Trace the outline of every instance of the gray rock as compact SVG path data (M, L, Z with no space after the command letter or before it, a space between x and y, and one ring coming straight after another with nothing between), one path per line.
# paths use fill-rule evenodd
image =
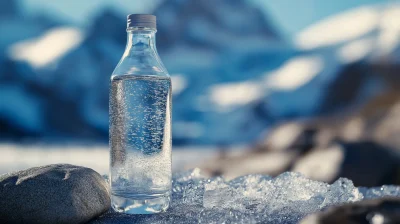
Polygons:
M400 198L379 198L381 199L366 200L331 208L323 212L317 213L309 216L303 219L299 224L334 224L338 223L343 224L351 224L355 223L360 224L380 223L391 224L400 223Z
M66 164L55 164L41 167L36 167L21 171L5 174L0 176L0 223L66 223L70 224L77 223L85 223L105 212L110 208L110 204L109 189L107 184L100 174L91 169L83 167Z

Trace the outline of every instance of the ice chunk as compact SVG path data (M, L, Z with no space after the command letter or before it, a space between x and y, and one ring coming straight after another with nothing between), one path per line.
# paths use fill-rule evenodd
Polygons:
M204 190L204 186L205 178L200 175L200 170L196 168L190 171L175 174L173 177L172 196L172 207L174 204L197 205L202 205Z
M350 179L341 178L331 185L322 182L311 180L298 173L286 172L274 178L263 175L247 175L228 181L221 177L207 178L201 175L199 168L189 171L173 174L172 199L170 209L165 213L154 215L145 215L131 216L110 212L93 221L93 223L211 223L297 223L304 217L330 206L358 201L365 199L389 196L400 197L400 186L384 186L376 188L356 188Z
M215 180L211 181L206 181L209 182L205 184L205 189L203 201L203 204L205 208L228 208L233 206L231 204L235 202L235 194L234 190L230 188L228 184L221 178L216 178Z
M351 202L359 201L363 199L363 194L361 193L360 192L358 188L354 187L353 183L351 180L344 178L339 178L338 180L331 185L325 195L325 199L321 207L322 208L324 208L328 206Z

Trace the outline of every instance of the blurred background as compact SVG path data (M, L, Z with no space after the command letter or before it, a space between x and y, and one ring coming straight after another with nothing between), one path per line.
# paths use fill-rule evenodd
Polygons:
M199 167L208 175L223 175L228 178L251 173L275 175L285 171L296 171L314 179L331 182L341 176L350 178L358 185L369 186L400 183L400 3L396 1L371 0L335 1L307 0L300 1L282 0L135 0L54 1L50 0L3 0L0 4L0 173L44 164L64 162L88 166L104 174L108 172L108 88L110 75L121 57L126 43L126 15L132 13L153 13L158 19L157 46L161 58L172 76L173 86L173 171Z

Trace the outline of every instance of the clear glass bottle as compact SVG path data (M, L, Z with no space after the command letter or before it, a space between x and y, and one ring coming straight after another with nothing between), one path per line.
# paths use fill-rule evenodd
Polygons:
M171 187L171 80L157 53L155 41L156 25L156 19L154 15L133 14L128 16L127 31L127 43L125 51L119 63L116 67L111 77L110 90L110 124L109 128L110 154L110 177L112 206L114 210L131 214L151 214L165 211L169 206Z

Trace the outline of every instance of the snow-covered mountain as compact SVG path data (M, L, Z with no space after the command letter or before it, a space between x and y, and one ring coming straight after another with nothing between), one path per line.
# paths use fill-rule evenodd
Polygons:
M173 0L162 3L155 11L158 21L157 46L162 59L172 76L173 84L173 138L175 144L216 144L222 146L253 141L264 130L281 119L307 117L347 109L366 100L387 84L371 72L370 66L384 57L390 59L391 63L398 64L399 44L393 37L400 33L394 19L398 14L399 5L385 8L381 5L359 8L325 20L308 28L296 37L294 43L286 42L270 19L248 1L228 0L185 1ZM0 47L5 53L0 55L0 91L1 95L0 110L1 137L7 139L26 137L50 139L108 140L108 80L124 49L126 40L124 16L108 8L95 17L90 27L83 29L43 17L34 19L17 16L18 10L10 11L15 13L3 14L7 19L0 19L0 29L11 34L0 36ZM352 21L353 29L347 30L346 21ZM356 19L366 24L353 24Z

